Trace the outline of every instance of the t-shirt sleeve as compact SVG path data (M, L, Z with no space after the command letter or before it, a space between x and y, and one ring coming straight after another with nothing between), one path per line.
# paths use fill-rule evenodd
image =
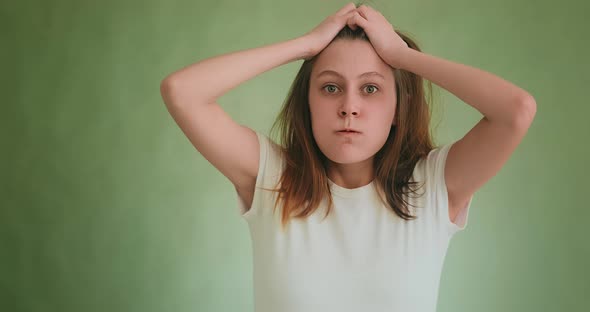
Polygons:
M237 210L240 216L248 221L251 220L261 213L263 209L267 212L267 208L270 204L274 204L274 193L260 188L265 188L274 189L282 173L282 163L280 151L280 147L264 134L255 131L257 135L259 144L259 165L252 203L250 207L246 206L239 196L236 189L234 187L234 195L237 200Z
M473 194L470 198L468 202L460 211L456 218L452 221L449 216L448 194L444 174L447 156L450 149L453 143L450 143L434 149L428 155L426 163L426 176L431 186L431 192L433 208L435 212L435 216L450 236L466 228L468 219L468 215L473 198Z

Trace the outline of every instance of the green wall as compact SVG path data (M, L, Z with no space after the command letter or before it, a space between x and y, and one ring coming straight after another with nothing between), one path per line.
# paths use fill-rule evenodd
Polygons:
M342 1L51 1L2 3L2 82L0 234L0 311L252 311L251 246L247 224L237 214L233 185L193 148L167 112L159 93L159 83L166 75L193 62L222 53L261 46L302 35L346 3ZM487 70L522 87L535 97L538 108L536 118L525 139L502 170L475 195L467 229L452 240L445 263L439 296L439 311L587 311L590 301L590 242L588 193L590 110L587 98L590 68L587 13L590 5L583 1L482 1L453 0L383 1L368 2L385 15L396 28L413 36L427 53ZM219 104L238 122L267 134L302 60L273 69L237 87L219 99ZM482 117L480 113L439 87L433 126L437 123L437 145L459 139Z

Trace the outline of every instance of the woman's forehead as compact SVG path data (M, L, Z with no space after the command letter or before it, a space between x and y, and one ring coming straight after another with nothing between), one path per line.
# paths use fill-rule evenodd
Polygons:
M333 42L325 49L321 52L313 66L312 73L312 79L322 76L328 76L351 79L359 79L371 76L374 78L383 77L391 77L390 73L393 68L383 61L375 51L370 43L360 40L338 40Z
M357 76L356 75L356 79L371 78L375 78L379 79L386 80L386 76L377 70L372 70L374 71L370 71L362 73ZM331 77L346 78L346 75L345 75L334 70L327 69L322 71L316 75L316 78L327 77ZM350 78L354 78L354 75L353 77Z

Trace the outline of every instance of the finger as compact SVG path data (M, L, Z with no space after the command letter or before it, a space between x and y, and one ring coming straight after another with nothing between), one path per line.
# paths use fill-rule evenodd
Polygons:
M356 11L352 10L354 11L351 11L341 16L340 17L340 18L345 21L343 22L345 23L352 17L356 14Z
M364 5L359 6L356 10L361 16L367 20L369 19L373 12L371 12L371 8L370 8L366 5L362 4Z
M357 25L364 29L367 29L368 23L369 25L368 21L357 12L354 12L352 16L348 19L347 24L350 25Z
M337 16L341 16L346 14L350 12L351 10L356 9L356 6L353 2L349 3L343 7L334 14Z
M339 26L342 27L348 24L348 21L354 16L355 12L354 10L338 17L338 23L343 26Z
M347 14L346 17L346 25L350 26L348 27L354 30L355 28L356 30L356 25L354 21L354 16L359 13L355 12L357 11L353 11L349 13L351 14Z
M356 30L357 26L352 18L349 18L346 23L349 28L353 30Z

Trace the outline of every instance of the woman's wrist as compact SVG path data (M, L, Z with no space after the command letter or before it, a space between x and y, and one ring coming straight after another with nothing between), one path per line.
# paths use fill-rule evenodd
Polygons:
M296 49L299 51L297 55L299 60L306 60L311 58L316 55L319 51L315 51L313 48L313 45L309 36L305 35L303 35L292 40L297 47Z

